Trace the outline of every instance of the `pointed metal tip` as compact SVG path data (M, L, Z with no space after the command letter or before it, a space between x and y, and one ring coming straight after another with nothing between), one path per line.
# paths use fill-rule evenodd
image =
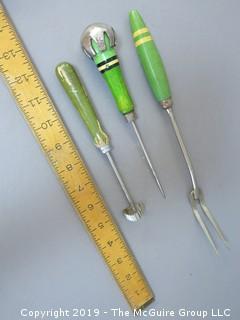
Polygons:
M215 243L210 235L207 230L207 228L204 232L206 236L209 241L209 242L212 246L212 247L214 250L216 255L219 256L219 252Z
M214 250L216 255L219 256L219 252L217 248L215 246Z
M220 239L224 242L225 246L228 250L230 250L230 246L229 241L225 236L223 232L221 230L221 234L219 235Z
M166 199L166 195L161 185L158 184L158 186L162 195L164 199Z
M151 171L154 177L158 187L164 199L166 199L166 195L164 190L158 178L158 176L157 176L155 171L153 170Z
M225 237L224 240L223 240L225 245L228 250L231 250L229 242Z
M210 244L211 244L214 250L216 255L219 256L219 252L216 246L209 233L207 233L204 231L206 236L207 236L208 239Z
M158 177L154 171L153 175L157 184L158 187L164 199L166 199L166 195L162 185L161 184L158 178Z
M222 236L220 237L221 239L224 243L224 244L228 250L230 250L230 246L229 241L222 232Z
M154 169L152 170L151 171L151 172L153 176L155 179L157 185L164 199L166 199L166 195L162 185Z
M230 249L229 247L229 243L225 236L223 231L222 230L214 217L208 208L204 200L203 195L200 189L199 190L199 197L200 205L203 211L208 218L210 222L211 222L215 229L219 237L224 243L227 248Z

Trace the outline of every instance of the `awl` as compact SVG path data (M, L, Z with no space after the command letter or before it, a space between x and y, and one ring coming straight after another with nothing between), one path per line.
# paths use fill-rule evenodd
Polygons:
M121 70L118 57L115 49L116 43L116 36L112 27L101 23L96 23L87 27L83 33L81 42L83 50L88 57L94 61L112 93L119 111L120 111L131 125L136 135L146 160L153 176L163 196L165 197L165 193L151 161L136 123L136 115L134 111L134 104L130 95Z

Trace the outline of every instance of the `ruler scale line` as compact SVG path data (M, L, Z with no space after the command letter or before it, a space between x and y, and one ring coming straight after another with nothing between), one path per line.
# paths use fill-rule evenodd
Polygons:
M1 61L0 68L2 74L10 90L15 98L19 108L52 167L63 186L68 197L99 250L121 290L132 309L138 309L142 308L153 300L153 294L126 242L123 238L113 218L108 210L93 181L79 153L61 119L55 107L42 82L10 20L2 5L0 3L0 57Z

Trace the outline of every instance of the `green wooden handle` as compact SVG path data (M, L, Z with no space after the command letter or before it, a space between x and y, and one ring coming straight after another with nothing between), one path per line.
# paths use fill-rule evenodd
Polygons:
M86 126L92 137L96 146L101 149L107 148L109 145L109 139L107 134L103 130L95 112L86 92L73 66L68 63L64 62L59 64L56 68L56 74L65 91L69 97L72 103L75 107L79 113Z
M167 76L161 57L157 48L148 29L143 20L140 14L135 10L130 11L130 23L133 37L138 55L145 74L149 84L156 99L161 103L171 98L171 93Z
M97 66L99 71L101 72L111 91L117 105L119 111L124 115L134 111L134 105L123 77L119 64L119 62L116 51L110 44L109 36L104 32L104 41L106 50L102 51L99 47L97 42L92 41L92 46L96 54L94 57L94 61Z

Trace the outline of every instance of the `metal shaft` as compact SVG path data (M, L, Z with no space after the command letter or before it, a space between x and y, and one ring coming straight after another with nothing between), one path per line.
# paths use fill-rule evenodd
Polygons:
M193 189L190 193L189 198L193 213L196 219L200 225L207 238L214 249L214 250L218 255L218 251L214 241L209 231L207 226L202 218L198 209L198 204L203 212L215 229L218 235L225 243L227 246L227 241L219 225L207 206L200 188L198 186L196 176L193 168L192 163L184 143L172 109L171 107L166 109L170 118L178 141L185 159L191 178Z
M183 141L183 139L175 117L173 112L172 108L169 108L168 107L167 112L171 120L172 125L174 129L175 133L176 136L182 152L188 168L190 174L193 187L194 193L195 198L197 199L199 198L198 193L198 186L196 177L191 160L189 154Z
M108 159L115 174L117 178L123 192L130 206L137 211L135 204L129 192L128 191L126 186L121 176L113 158L110 152L109 151L105 153Z
M150 159L144 144L140 133L138 129L135 121L133 120L131 120L130 123L132 124L133 128L138 140L144 154L146 160L148 164L152 174L155 179L156 182L164 198L166 198L166 196L162 186L155 170Z

